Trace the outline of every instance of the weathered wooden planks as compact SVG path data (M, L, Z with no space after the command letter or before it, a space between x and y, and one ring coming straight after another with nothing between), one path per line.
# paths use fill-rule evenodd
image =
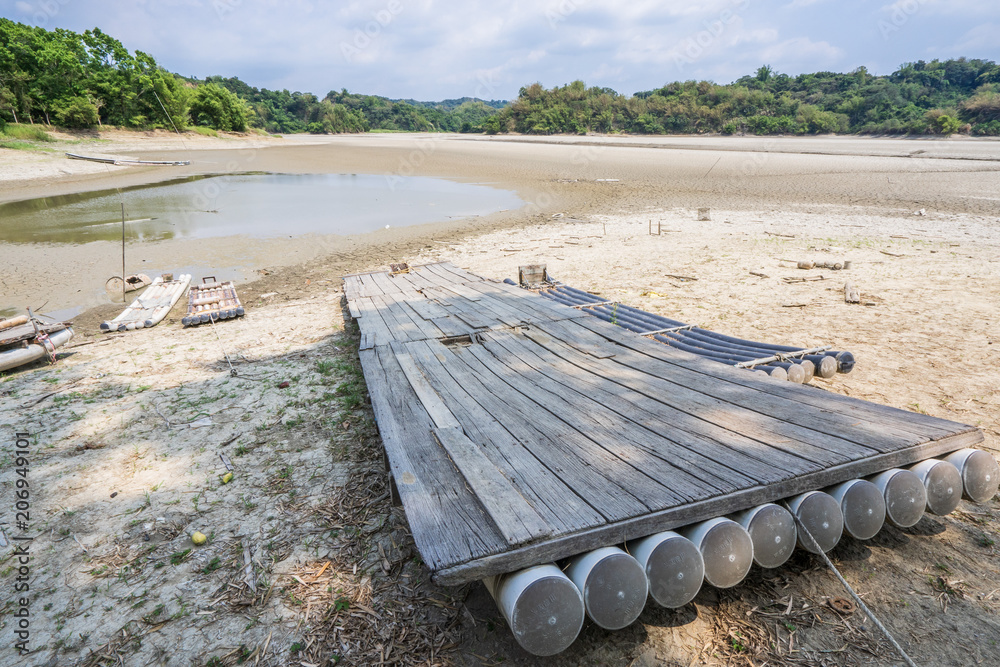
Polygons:
M361 358L386 452L418 548L439 583L459 583L548 561L742 509L973 445L982 440L982 433L969 426L881 406L804 386L774 381L677 351L516 287L488 281L445 263L394 274L363 274L344 278L348 304L362 331Z

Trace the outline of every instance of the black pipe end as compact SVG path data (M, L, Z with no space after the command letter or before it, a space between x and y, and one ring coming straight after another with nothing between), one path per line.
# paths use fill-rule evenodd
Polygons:
M838 364L838 372L845 374L850 373L853 369L855 365L855 358L853 354L847 351L841 351L835 357Z

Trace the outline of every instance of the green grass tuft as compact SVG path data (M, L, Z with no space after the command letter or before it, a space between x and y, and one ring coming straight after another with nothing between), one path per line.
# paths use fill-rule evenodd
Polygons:
M56 140L53 137L39 127L34 125L14 124L8 124L0 134L6 137L28 141L37 141L52 142Z
M188 129L193 132L203 136L218 137L218 132L212 128L201 126L193 126Z

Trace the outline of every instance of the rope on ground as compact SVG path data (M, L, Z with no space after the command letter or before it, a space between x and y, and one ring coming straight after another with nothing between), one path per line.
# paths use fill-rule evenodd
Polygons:
M819 546L815 539L798 516L793 512L792 514L795 520L798 530L807 537L809 543L821 557L859 607L863 610L866 615L880 630L909 667L917 667L916 665L888 630L867 606L849 584L826 554Z
M234 366L219 334L216 328L215 316L210 314L209 319L212 325L212 328L216 335L221 349L230 368L230 374L234 377L238 376L238 372Z

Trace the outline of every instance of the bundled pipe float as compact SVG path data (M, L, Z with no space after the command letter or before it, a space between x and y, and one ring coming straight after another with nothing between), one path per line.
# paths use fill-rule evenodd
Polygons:
M796 516L824 552L834 548L844 533L861 541L874 537L887 522L898 527L912 527L926 511L944 515L955 509L964 490L969 499L989 500L997 491L1000 468L991 454L967 448L942 459L929 459L906 469L890 469L867 480L853 479L823 490L804 493L779 503L768 503L722 518L713 519L629 541L622 547L603 547L569 559L564 572L552 564L532 567L513 573L483 580L523 649L540 656L554 655L568 647L578 635L585 616L608 631L626 627L640 617L647 596L662 607L680 608L693 600L705 582L720 589L735 586L744 579L753 562L764 568L779 567L787 561L796 546L814 554L818 551L796 528Z
M56 358L56 350L70 341L74 334L73 329L66 323L40 323L36 320L13 318L14 324L3 329L0 338L0 372L19 367L47 357L53 363Z
M763 371L773 378L800 383L809 382L815 375L827 380L838 373L850 373L855 363L854 355L845 351L833 351L826 347L807 349L745 340L704 329L622 304L609 301L575 288L551 281L548 286L530 285L540 294L559 303L576 308L635 333L652 338L669 346L722 363Z
M101 323L100 328L103 332L124 331L132 331L145 328L151 328L163 320L186 290L190 281L190 274L182 274L176 281L168 273L154 279L148 288L127 307L122 313L112 320Z
M186 327L243 316L245 312L232 281L217 282L214 276L203 278L203 284L190 287L188 298L188 307L186 316L182 318L182 324Z

